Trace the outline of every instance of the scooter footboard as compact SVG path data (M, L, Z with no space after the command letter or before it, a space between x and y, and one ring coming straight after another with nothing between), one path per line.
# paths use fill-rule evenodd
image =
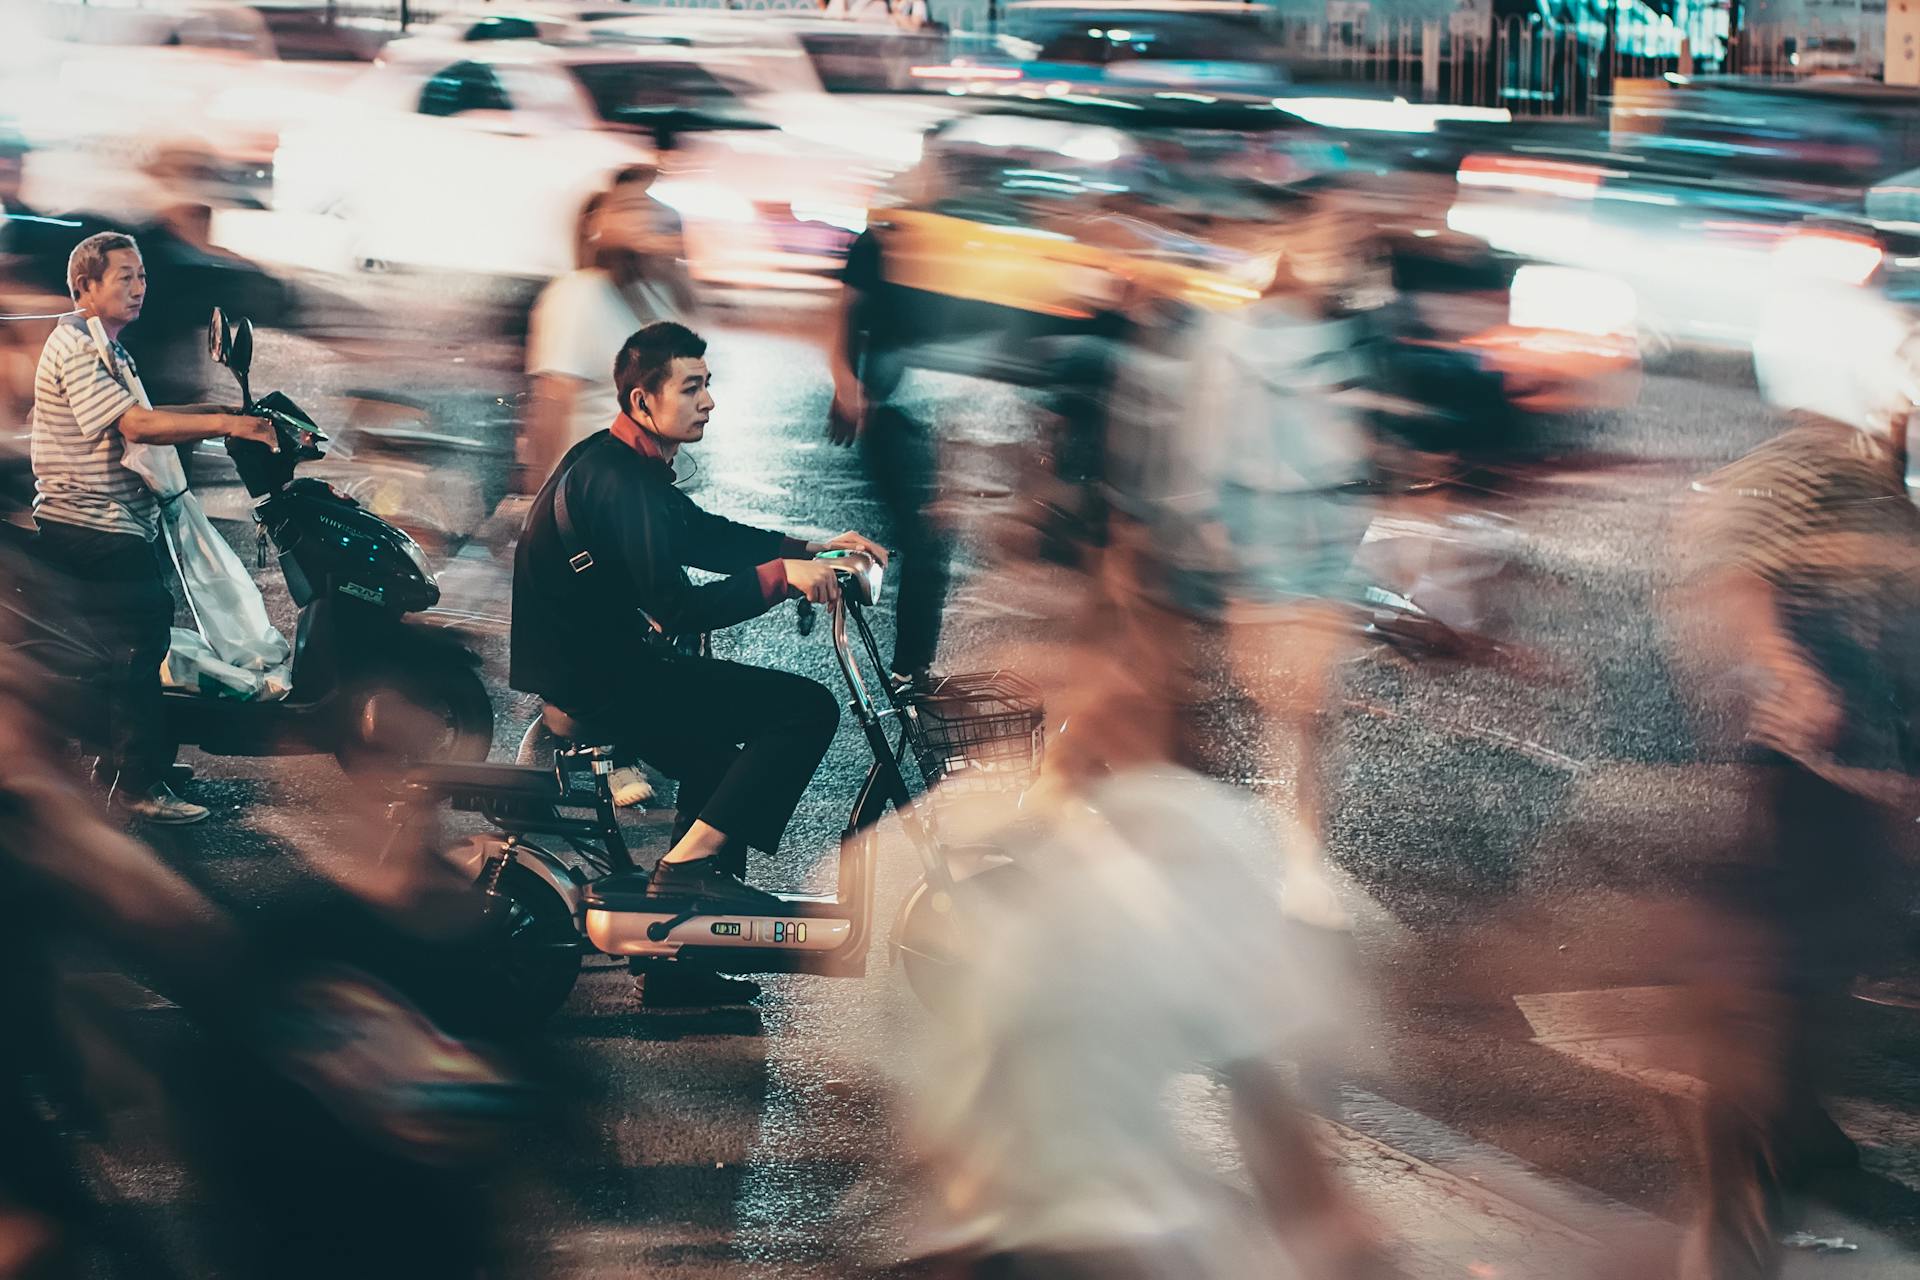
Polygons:
M808 973L855 977L864 973L867 932L856 914L832 900L793 899L783 905L782 915L770 916L676 909L672 904L609 905L599 884L589 890L583 916L584 929L592 945L604 954L677 961L720 972L749 973Z

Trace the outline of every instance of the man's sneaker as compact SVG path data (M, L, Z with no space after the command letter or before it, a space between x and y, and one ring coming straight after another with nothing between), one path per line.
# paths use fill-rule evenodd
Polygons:
M120 793L116 798L118 804L127 812L148 822L169 825L188 825L205 820L210 814L210 810L204 806L179 798L166 783L158 783L143 793L132 794Z
M727 977L708 971L661 965L649 968L639 980L640 1005L646 1009L688 1009L748 1005L762 993L761 985L750 980Z
M609 780L613 801L617 807L630 808L643 805L654 797L654 789L642 771L635 767L625 766L612 771Z
M783 904L775 895L746 884L742 879L719 868L713 856L690 861L673 863L662 861L655 866L649 878L648 896L736 909L748 912L778 912Z
M908 671L890 671L888 675L889 686L897 694L924 695L932 691L940 682L941 678L935 675L930 667L921 667Z
M94 783L102 787L111 787L117 774L114 766L105 757L96 757L91 767L90 775ZM195 770L189 765L172 764L165 772L162 779L171 786L183 786L192 784L196 778Z

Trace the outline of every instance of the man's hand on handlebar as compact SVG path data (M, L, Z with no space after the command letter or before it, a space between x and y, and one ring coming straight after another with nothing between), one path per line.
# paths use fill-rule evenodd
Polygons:
M811 560L789 559L783 561L789 586L803 598L816 604L831 604L839 600L840 590L836 572L831 563Z
M277 450L279 446L279 438L273 422L266 418L249 415L225 414L218 421L221 434L231 439L240 439L261 443Z
M810 553L816 554L833 550L862 552L871 556L882 568L886 567L889 557L887 550L875 542L856 532L848 531L825 541L809 542L806 547Z

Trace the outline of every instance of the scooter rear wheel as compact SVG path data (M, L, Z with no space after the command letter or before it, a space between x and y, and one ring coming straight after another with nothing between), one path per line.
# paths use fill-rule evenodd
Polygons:
M488 904L493 934L472 980L474 1016L495 1033L523 1033L537 1030L565 1004L578 978L583 954L570 909L555 891L527 868L512 863L504 868Z
M424 762L477 762L485 760L492 744L494 721L491 699L480 676L469 667L448 665L382 669L357 680L344 696L334 754L344 770L355 777L390 776L409 765Z

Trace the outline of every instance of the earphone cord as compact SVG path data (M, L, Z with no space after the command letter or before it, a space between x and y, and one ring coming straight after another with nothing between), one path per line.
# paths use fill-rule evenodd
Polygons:
M78 309L61 313L49 314L0 314L0 322L21 321L56 320L62 319L83 313Z

